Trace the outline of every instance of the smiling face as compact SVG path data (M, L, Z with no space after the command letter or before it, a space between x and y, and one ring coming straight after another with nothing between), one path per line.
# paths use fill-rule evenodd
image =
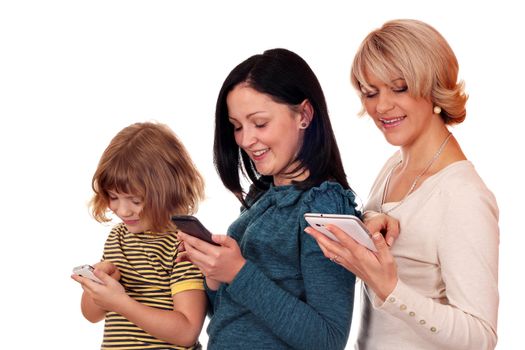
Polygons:
M273 101L268 95L258 92L244 83L238 85L228 94L227 101L229 120L233 125L236 144L245 151L254 163L257 170L260 174L273 177L275 185L283 185L290 184L292 180L301 180L308 175L304 173L294 177L286 174L296 166L295 160L303 142L304 126L300 111L295 111L287 105Z
M387 141L391 144L397 146L407 146L416 142L419 137L430 129L430 125L440 118L433 118L433 107L431 101L428 99L413 96L409 93L407 85L403 78L394 77L390 82L386 83L371 74L367 74L366 79L367 82L366 87L361 85L362 101L367 113L371 116L377 126L383 133Z
M144 207L144 203L142 198L131 194L119 193L115 191L108 191L109 199L109 207L111 211L121 219L131 233L141 233L150 229L149 225L145 220L140 217Z

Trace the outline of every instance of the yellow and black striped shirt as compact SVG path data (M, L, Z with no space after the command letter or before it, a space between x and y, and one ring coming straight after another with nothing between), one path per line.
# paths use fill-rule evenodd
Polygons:
M121 275L120 281L129 296L146 305L166 310L173 310L173 303L172 296L182 291L196 289L203 290L203 277L198 268L188 262L174 263L178 252L178 241L174 233L167 233L159 234L150 232L137 234L129 232L124 224L118 224L112 230L105 244L103 259L111 261L119 268ZM102 349L197 349L198 345L189 348L176 346L155 338L119 314L111 311L106 314Z

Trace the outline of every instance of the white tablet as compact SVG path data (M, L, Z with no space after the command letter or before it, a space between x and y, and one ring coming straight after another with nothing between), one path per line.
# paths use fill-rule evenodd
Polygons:
M325 225L330 224L337 226L360 244L375 252L377 251L373 242L370 234L362 222L358 217L352 215L332 214L309 213L305 213L304 217L308 224L320 232L332 239L337 241L337 238L330 232L326 229Z

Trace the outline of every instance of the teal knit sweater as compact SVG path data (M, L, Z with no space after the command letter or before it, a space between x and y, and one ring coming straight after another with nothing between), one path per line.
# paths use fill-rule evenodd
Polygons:
M302 215L307 212L348 214L360 215L356 211L353 193L332 182L324 182L320 186L306 190L299 190L292 186L273 186L265 193L229 227L228 234L238 242L243 256L247 261L230 285L222 284L217 292L207 291L212 305L211 318L207 331L209 335L208 349L344 349L349 333L353 308L355 275L324 257L316 241L303 231L307 224Z

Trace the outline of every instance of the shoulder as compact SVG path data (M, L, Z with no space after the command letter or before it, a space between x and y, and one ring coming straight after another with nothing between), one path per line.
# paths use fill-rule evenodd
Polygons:
M437 174L435 183L439 193L444 196L454 199L451 204L461 204L465 201L471 201L482 200L493 206L497 206L495 196L486 185L477 172L473 164L469 160L454 162Z
M325 181L318 186L307 190L302 197L302 203L311 210L317 212L333 212L331 213L355 212L356 203L355 202L355 195L353 191L349 189L345 189L338 183L330 181Z
M462 237L472 236L472 241L478 241L484 239L496 239L498 235L492 233L498 233L499 210L495 196L487 187L470 161L460 161L450 165L439 173L437 178L432 180L436 183L433 192L435 207L436 211L441 213L443 220L443 228L441 239L445 238L448 233L450 239L456 241L459 231Z
M110 232L110 236L122 236L128 233L127 227L126 227L124 223L119 223L115 225L114 225L111 230Z

